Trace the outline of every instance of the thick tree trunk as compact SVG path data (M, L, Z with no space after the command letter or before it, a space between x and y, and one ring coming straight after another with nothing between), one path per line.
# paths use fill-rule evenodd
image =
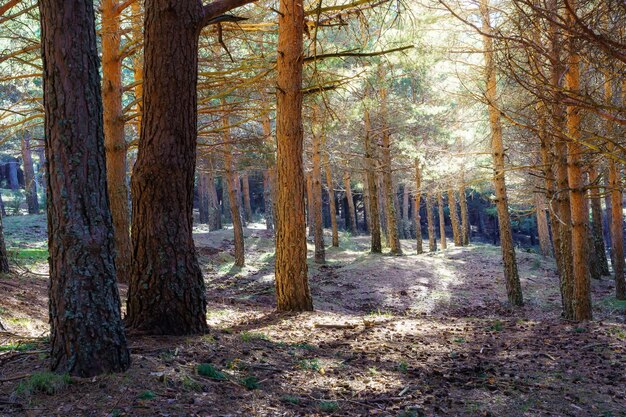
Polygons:
M433 252L437 251L437 243L435 229L434 200L432 193L427 193L426 196L427 220L428 226L429 248L429 252Z
M241 176L242 188L244 206L245 214L245 219L249 224L252 220L252 211L250 194L249 177L248 173L244 172Z
M447 249L447 242L445 228L445 220L444 205L442 192L437 193L437 200L439 217L440 243L442 251Z
M44 79L45 145L48 162L48 227L50 262L49 307L51 358L51 367L53 371L86 377L127 370L131 362L121 317L120 303L115 274L113 228L107 193L104 140L98 57L93 2L86 0L41 0L39 4L41 20Z
M573 105L568 105L566 110L568 141L567 146L568 179L571 208L572 234L573 277L574 288L573 297L574 320L590 320L592 316L590 288L590 279L588 255L588 246L589 238L588 231L589 211L585 195L585 186L582 168L584 151L584 147L580 142L581 135L580 126L581 121L580 114L581 109ZM578 44L572 36L568 40L568 65L565 80L567 89L570 94L577 95L580 89L580 57L577 52ZM575 17L568 13L568 22L573 28ZM576 0L568 0L572 8L576 11Z
M205 285L197 260L192 234L192 219L197 127L197 61L198 39L203 12L201 3L193 0L145 0L143 113L138 154L131 182L132 194L132 228L133 264L128 296L127 323L131 328L150 334L186 334L201 333L207 331Z
M304 196L306 187L303 166L302 83L303 61L304 8L302 0L280 0L278 39L277 78L277 117L276 124L277 146L277 196L276 265L275 269L277 305L278 310L289 311L301 311L314 310L308 283L307 268L306 221Z
M500 239L508 299L513 306L523 306L523 299L517 266L511 228L505 177L505 154L502 135L502 129L499 110L496 104L497 96L497 90L496 67L493 55L493 40L491 36L492 29L490 23L489 0L481 0L480 5L481 14L483 19L482 26L485 61L485 74L486 88L485 97L488 104L489 118L491 133L491 147L494 166L494 175L493 179L496 197L496 205L498 217Z
M315 251L314 258L316 263L321 264L325 264L325 245L323 233L322 198L322 187L321 156L322 136L314 134L313 139L312 172L311 175L313 222Z
M416 246L416 250L417 254L421 254L424 252L423 247L423 242L421 224L420 208L421 206L421 194L422 196L421 187L421 169L419 159L415 159L415 178L416 190L414 198L415 204L414 216L415 220Z
M339 247L339 242L337 221L336 210L336 201L335 192L332 175L328 154L328 152L324 152L323 157L324 161L323 162L325 171L326 181L326 185L328 190L330 211L330 216L332 232L332 247Z
M381 230L380 221L379 194L376 171L376 163L377 159L375 151L371 141L371 123L369 110L367 108L364 115L365 127L364 143L366 171L368 187L368 202L370 219L371 253L382 253Z
M453 237L454 243L456 247L462 246L462 231L461 224L458 213L457 208L457 201L455 191L454 189L448 189L448 202L453 232Z
M350 222L348 226L353 236L358 236L358 231L356 217L356 213L354 203L354 201L351 189L351 177L349 172L345 170L343 177L344 186L345 190L345 194L348 205L348 216Z
M600 276L606 276L610 274L604 239L604 233L602 209L602 203L600 191L599 176L598 172L594 165L589 168L590 196L592 216L592 231L593 251L592 262L595 263Z
M31 146L30 142L31 138L29 131L25 131L22 140L21 147L21 151L24 169L24 176L26 195L26 200L29 214L39 214L39 207L37 191L37 186L34 169L32 158Z
M109 199L114 228L117 278L119 282L128 283L130 274L131 262L130 223L129 214L129 198L127 180L126 158L127 146L124 133L124 116L122 102L123 87L122 82L122 57L120 53L121 41L120 12L118 5L118 0L103 0L102 5L102 89L107 177Z

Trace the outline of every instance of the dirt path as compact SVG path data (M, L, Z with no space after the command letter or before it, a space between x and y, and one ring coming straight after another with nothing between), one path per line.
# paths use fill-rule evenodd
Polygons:
M429 255L395 257L367 254L367 238L341 239L341 248L329 249L327 266L309 265L316 312L291 315L275 314L272 269L273 242L265 230L252 228L246 231L248 265L240 270L232 268L232 245L229 231L207 233L201 229L196 234L201 263L206 273L211 333L201 337L165 338L132 337L133 367L129 373L73 382L56 395L11 396L18 382L0 383L0 415L67 416L310 416L321 415L362 416L626 416L626 305L613 301L610 279L594 282L595 322L577 326L559 319L558 281L551 263L532 253L518 253L526 306L517 310L507 306L498 248L481 245ZM45 348L45 341L37 341L28 351L0 353L0 379L46 369L45 354L33 353ZM38 295L30 301L38 306L31 314L45 314L45 300ZM201 369L214 377L198 375L198 364L211 364ZM404 242L406 254L412 252L411 241Z

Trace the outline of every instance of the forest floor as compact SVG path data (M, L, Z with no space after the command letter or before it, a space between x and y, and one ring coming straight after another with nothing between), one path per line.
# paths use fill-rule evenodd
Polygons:
M403 241L404 257L368 254L368 238L341 236L340 247L327 249L327 265L308 264L316 312L282 315L274 311L273 259L274 249L271 235L259 224L246 229L246 268L233 268L231 231L196 230L197 249L207 284L210 334L193 337L130 337L133 365L127 373L90 379L64 378L38 373L47 370L47 288L44 217L24 216L6 219L7 242L18 272L0 278L0 318L10 332L0 333L0 416L357 416L626 416L626 303L615 300L611 278L593 282L594 322L576 324L560 319L560 297L553 263L531 252L517 252L526 305L522 308L511 308L506 302L499 248L483 244L433 254L413 255L415 243Z

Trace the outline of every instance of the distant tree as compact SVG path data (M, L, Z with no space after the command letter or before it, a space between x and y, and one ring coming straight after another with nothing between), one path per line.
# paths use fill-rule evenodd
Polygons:
M130 366L130 358L121 317L119 294L115 276L113 230L107 194L101 94L93 2L89 0L41 0L39 4L42 30L42 52L44 67L45 146L47 159L48 227L50 261L49 314L51 329L51 366L53 370L88 377L104 373L124 371Z

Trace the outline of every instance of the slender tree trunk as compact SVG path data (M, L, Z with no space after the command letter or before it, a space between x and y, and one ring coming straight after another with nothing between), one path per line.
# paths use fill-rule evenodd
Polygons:
M311 176L313 221L315 252L314 258L316 263L321 264L325 264L325 246L323 232L322 194L321 152L322 140L321 135L314 134L313 137L312 171Z
M615 266L615 262L613 258L613 249L611 227L612 229L612 196L610 183L609 178L609 172L607 168L604 177L604 188L603 186L605 204L604 217L603 219L605 227L605 242L608 253L608 257L610 260L611 265Z
M446 251L447 247L447 242L445 228L445 220L444 205L442 192L439 192L437 195L438 210L439 216L439 227L440 233L441 249Z
M204 14L201 3L193 0L145 0L143 113L138 154L132 177L132 228L133 264L128 296L127 323L131 328L150 334L184 334L201 333L207 331L205 283L197 261L192 234L192 219L197 127L197 57L199 32Z
M307 207L307 214L308 236L310 237L314 237L314 216L313 201L312 180L312 176L310 172L305 174L306 178L306 187L307 195L306 199Z
M437 252L437 243L435 229L434 200L432 193L427 193L426 196L427 220L428 226L429 248L429 252Z
M221 210L216 187L214 163L212 157L208 159L206 176L207 185L208 207L208 218L209 230L212 231L222 229Z
M135 53L133 59L133 69L135 85L134 90L135 95L137 116L135 120L137 140L141 137L141 126L143 111L143 53ZM143 39L142 26L142 18L143 14L141 5L145 2L139 1L134 1L131 6L132 18L132 38L139 46ZM131 165L131 170L133 169L133 165Z
M365 151L365 159L368 188L368 200L370 219L371 253L382 253L381 231L380 222L379 194L376 171L376 153L371 141L371 123L369 109L365 109L364 119L365 125L364 145Z
M599 176L598 172L595 166L592 165L589 170L590 190L590 196L592 216L592 229L593 251L592 262L596 263L600 276L606 276L610 274L604 239L604 235L602 213L602 203L600 191Z
M354 205L354 201L351 189L351 177L349 172L345 171L343 177L345 192L346 197L348 205L348 215L350 222L350 226L351 232L353 236L357 236L358 234L355 206Z
M124 283L129 283L131 263L130 223L129 214L129 193L126 175L127 171L126 158L127 146L124 133L124 116L122 102L123 87L122 82L122 57L120 53L121 43L120 10L117 0L103 0L102 5L102 93L104 112L104 127L108 190L115 237L116 268L118 281Z
M485 71L486 89L485 96L488 106L491 135L491 145L494 168L494 185L496 197L496 205L498 216L499 230L508 300L513 306L523 306L523 299L517 266L511 228L505 177L505 153L502 135L502 128L499 111L496 104L497 96L497 90L496 67L493 55L493 40L491 36L492 30L490 22L489 0L481 0L480 7L483 20L482 25L485 61Z
M247 172L244 172L241 177L244 206L245 214L245 219L249 224L252 220L252 212L250 195L249 176Z
M461 213L462 244L464 246L468 246L470 242L470 228L469 213L468 209L466 192L465 187L465 178L464 173L462 173L461 182L459 189L459 193Z
M551 248L551 244L545 206L545 195L537 190L534 194L534 203L536 214L539 242L541 254L545 257L549 257L552 253Z
M4 213L0 217L0 273L9 273L10 269L7 251L4 236L4 232L3 221Z
M231 218L232 218L234 241L235 260L233 264L237 267L243 267L245 263L245 253L243 229L242 215L238 201L237 193L238 177L234 167L233 156L230 141L231 141L228 117L224 115L223 119L224 151L224 162L226 185L229 197Z
M24 176L28 214L39 214L39 206L37 192L37 188L31 150L30 139L31 139L29 131L25 131L22 140L21 147L21 151L24 169Z
M339 242L337 222L336 209L336 203L335 192L330 164L328 154L328 152L324 152L323 155L324 161L323 161L325 172L327 189L328 189L330 212L330 216L332 232L332 247L339 247Z
M104 140L98 57L93 2L85 0L41 0L39 4L42 33L41 39L44 74L45 145L48 162L48 228L50 260L49 312L51 356L51 367L53 371L86 377L112 372L122 372L130 366L130 358L121 317L120 301L115 276L113 227L107 194Z
M277 80L277 168L278 176L276 216L277 220L276 241L276 283L277 309L285 311L307 311L314 310L308 283L307 270L306 220L304 196L305 190L305 179L303 169L302 81L303 61L304 8L302 0L280 0L278 39Z
M589 239L588 232L589 211L585 195L585 187L582 168L583 161L584 147L580 142L581 135L580 126L581 121L580 114L581 109L573 105L568 105L566 109L568 140L567 145L568 181L571 207L572 235L573 274L574 287L573 298L574 320L590 320L592 316L590 288L590 278L588 256L588 243ZM565 80L567 89L570 94L577 95L580 91L580 57L577 52L578 44L572 36L568 41L568 65ZM575 17L568 13L568 22L573 28ZM576 11L576 0L565 0L570 2L571 7Z
M421 254L424 252L423 247L423 242L421 224L420 208L421 206L421 197L422 193L421 189L422 185L421 170L419 159L415 158L415 178L416 190L414 198L415 204L414 216L415 220L416 245L416 250L417 254Z
M209 177L207 164L205 158L200 157L198 158L197 175L198 203L199 221L200 224L209 224Z
M266 223L266 229L272 231L274 230L273 217L272 189L271 178L271 169L269 168L263 172L263 185L264 207L264 215Z
M456 195L454 189L448 189L448 198L451 222L452 223L454 243L456 247L462 246L462 230L460 221L457 209L457 202Z

